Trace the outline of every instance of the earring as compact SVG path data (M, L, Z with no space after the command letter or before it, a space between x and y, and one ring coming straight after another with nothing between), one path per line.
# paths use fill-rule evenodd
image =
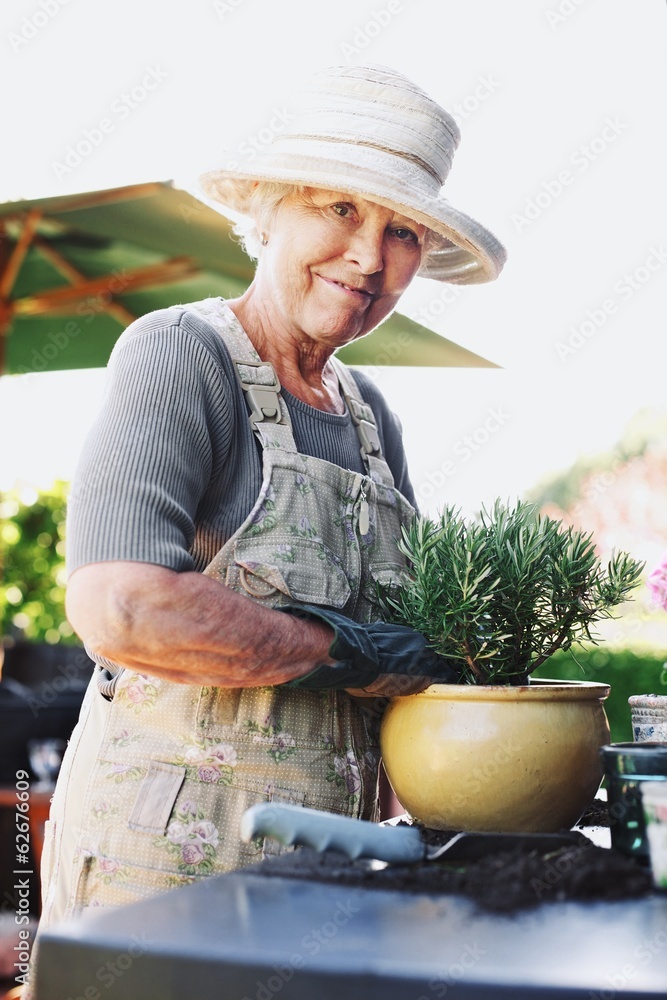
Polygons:
M265 247L268 243L268 237L263 233L259 235L261 236L261 245Z

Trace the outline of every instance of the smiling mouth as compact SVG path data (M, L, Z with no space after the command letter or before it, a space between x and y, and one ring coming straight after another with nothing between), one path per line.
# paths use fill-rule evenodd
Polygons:
M321 275L318 276L328 284L336 286L348 293L365 300L369 300L373 298L373 293L364 289L356 288L338 280L327 278Z

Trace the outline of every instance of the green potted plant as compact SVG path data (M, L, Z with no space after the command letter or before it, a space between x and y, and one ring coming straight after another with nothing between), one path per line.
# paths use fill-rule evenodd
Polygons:
M607 685L588 682L531 681L530 674L558 649L566 649L583 640L597 642L591 626L610 616L637 584L644 565L625 553L616 553L603 568L590 535L538 514L534 506L520 501L513 508L498 501L475 522L467 521L449 506L436 521L419 516L404 533L399 545L408 562L404 579L379 588L378 598L384 618L419 630L459 673L459 684L436 684L420 694L392 700L383 720L382 747L385 766L397 796L409 812L429 826L454 829L516 831L549 831L572 825L594 796L602 776L598 748L610 740L603 702L610 690Z

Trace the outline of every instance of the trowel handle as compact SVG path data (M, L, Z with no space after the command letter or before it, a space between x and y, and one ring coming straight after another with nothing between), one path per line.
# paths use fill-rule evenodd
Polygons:
M313 848L317 851L334 850L341 852L351 859L364 858L373 858L389 862L404 862L413 863L424 859L425 849L418 830L408 827L383 827L374 823L298 806L276 803L260 803L249 808L242 817L241 836L243 841L248 842L258 835L273 837L285 845L299 844Z

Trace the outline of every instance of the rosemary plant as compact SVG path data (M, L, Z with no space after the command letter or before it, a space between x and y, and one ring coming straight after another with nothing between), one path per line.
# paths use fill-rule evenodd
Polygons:
M412 627L425 635L432 647L458 670L461 683L513 685L528 683L529 674L557 650L583 640L598 641L589 629L598 620L614 617L611 610L625 600L638 581L644 565L625 553L614 553L605 570L596 554L592 536L537 513L535 506L521 501L512 508L497 501L490 511L483 509L479 522L467 523L453 507L446 508L437 522L420 516L404 531L399 547L409 561L407 580L378 588L378 596L384 619Z

